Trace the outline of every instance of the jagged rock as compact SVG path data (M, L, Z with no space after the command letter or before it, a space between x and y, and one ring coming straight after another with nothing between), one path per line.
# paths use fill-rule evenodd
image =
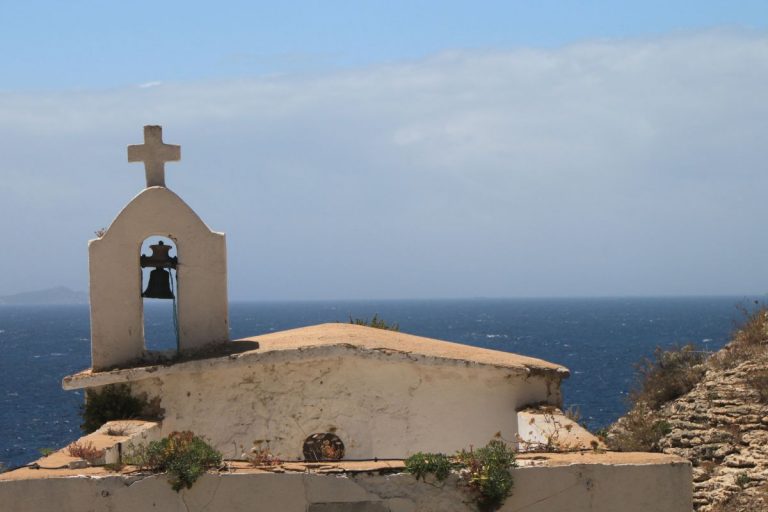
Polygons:
M693 505L696 512L750 512L768 510L768 408L768 404L762 403L758 393L749 383L749 374L753 371L765 370L767 364L763 361L746 361L731 369L722 369L712 364L699 383L689 393L663 406L657 416L665 421L673 428L658 443L658 448L665 453L674 454L691 460L693 465Z
M739 452L734 446L730 445L724 445L719 448L714 452L713 456L717 459L722 459L731 454Z
M738 468L754 468L757 464L754 460L750 458L740 457L734 457L732 458L728 458L722 462L723 464L729 467Z

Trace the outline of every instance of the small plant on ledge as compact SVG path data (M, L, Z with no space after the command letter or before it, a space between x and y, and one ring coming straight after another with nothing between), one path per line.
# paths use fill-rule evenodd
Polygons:
M154 472L167 472L172 489L178 492L183 488L191 488L194 483L206 470L220 467L222 463L222 455L202 438L189 431L170 433L167 437L160 440L151 442L147 447L141 446L135 449L133 456L129 458L129 463L138 466L142 469Z
M433 474L438 481L444 481L453 469L457 470L466 489L473 497L482 512L498 510L511 493L513 485L513 477L510 470L516 466L514 450L501 439L493 439L485 446L476 450L472 448L460 451L453 457L438 453L417 453L405 460L406 470L422 481L427 474Z
M249 454L245 455L245 458L255 467L266 467L279 466L282 462L280 458L276 456L271 452L269 440L255 440Z
M418 452L407 459L405 463L407 471L415 476L417 480L421 479L424 480L427 475L432 474L439 481L445 480L449 475L454 463L447 455L439 453L426 453Z
M55 451L57 451L52 448L48 447L42 447L44 448L39 448L38 451L42 457L47 457L54 453Z
M502 506L505 500L511 493L513 485L513 479L510 469L516 467L515 452L499 439L493 439L485 446L476 450L462 451L457 455L457 460L467 469L462 472L462 477L471 493L475 495L480 510L487 511L496 510Z
M76 441L67 446L67 451L70 456L85 460L92 465L95 465L99 460L103 458L105 454L105 450L96 449L92 442L88 441Z

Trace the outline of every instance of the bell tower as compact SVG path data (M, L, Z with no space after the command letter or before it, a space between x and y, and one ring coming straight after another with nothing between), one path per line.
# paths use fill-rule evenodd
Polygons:
M177 342L179 350L183 352L225 342L229 339L225 234L210 230L190 207L165 185L164 162L180 160L180 146L163 143L161 126L144 126L144 144L128 146L128 162L144 162L147 186L125 206L101 237L89 242L89 258L92 364L95 371L131 364L145 356L143 297L172 299L176 301ZM161 242L151 247L151 255L139 255L144 240L152 236L161 236L171 240L179 257L168 256L169 247ZM146 267L152 268L148 289L142 291L142 270ZM169 282L171 269L175 272L175 281Z

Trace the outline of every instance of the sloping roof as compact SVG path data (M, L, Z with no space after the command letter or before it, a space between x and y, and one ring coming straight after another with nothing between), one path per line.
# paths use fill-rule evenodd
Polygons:
M288 361L308 357L332 357L345 355L368 357L407 359L419 364L456 365L469 365L507 369L514 373L529 375L536 374L549 374L559 379L570 375L565 367L539 359L511 353L481 348L381 329L343 323L327 323L241 339L209 350L191 359L184 359L172 364L136 366L99 372L88 370L63 378L64 389L75 389L156 377L166 373L184 371L202 371L225 365L243 363Z
M327 323L247 338L243 340L259 342L261 351L293 350L336 345L348 345L367 351L390 351L441 359L501 367L559 371L566 370L562 366L539 359L506 352L481 348L463 344L445 341L398 332L345 323Z

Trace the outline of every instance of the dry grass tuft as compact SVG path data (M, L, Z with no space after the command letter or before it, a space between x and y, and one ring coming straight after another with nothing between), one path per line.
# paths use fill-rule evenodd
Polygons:
M653 358L645 358L636 366L640 383L638 388L631 393L630 398L635 403L643 403L652 409L658 409L664 404L681 396L693 389L703 376L706 370L704 364L707 354L696 349L695 345L689 344L682 347L664 350L659 347L655 350Z
M711 358L709 362L712 367L719 369L731 369L746 361L753 360L765 354L768 349L768 307L762 305L751 311L743 305L738 307L744 318L743 322L734 333L731 341L726 347Z
M73 457L83 459L92 464L94 464L105 456L105 451L95 448L92 442L88 441L84 442L76 441L67 447L68 454Z
M733 337L733 343L745 346L755 346L768 345L768 307L763 305L751 311L744 306L739 306L738 308L745 318L744 322L735 333Z
M633 451L647 452L660 451L659 441L671 431L671 426L666 420L660 419L645 403L639 402L621 419L620 426L614 434L609 436L606 441L611 450L628 452Z
M270 446L268 440L254 440L254 445L250 452L246 457L251 464L256 467L267 467L282 465L282 460L271 452Z
M123 427L111 427L106 430L106 435L110 436L114 436L118 437L125 436L127 429Z

